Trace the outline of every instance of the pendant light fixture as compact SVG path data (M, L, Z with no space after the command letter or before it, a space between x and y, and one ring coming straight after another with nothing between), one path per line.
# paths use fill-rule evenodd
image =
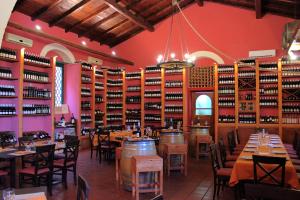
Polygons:
M174 31L174 26L176 18L174 17L176 9L179 8L178 0L172 0L172 13L170 23L170 29L166 43L165 52L164 50L164 55L159 55L157 58L158 66L162 68L168 69L179 68L189 68L194 67L195 57L190 55L187 46L185 42L186 37L183 34L183 30L180 18L182 16L180 15L179 14L177 21L179 29L180 36L180 40L179 40L181 48L181 59L177 58L176 59L176 54L171 52L172 44L172 35Z

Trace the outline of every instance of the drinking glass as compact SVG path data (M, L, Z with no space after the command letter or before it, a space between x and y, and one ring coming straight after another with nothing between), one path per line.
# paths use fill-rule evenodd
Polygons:
M3 190L3 200L15 200L15 193L14 189L8 188L10 189L7 189Z

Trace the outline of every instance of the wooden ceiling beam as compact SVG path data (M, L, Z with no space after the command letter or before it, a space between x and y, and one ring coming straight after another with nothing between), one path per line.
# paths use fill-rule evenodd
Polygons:
M108 7L106 4L105 6L101 5L98 9L89 15L88 15L84 18L81 20L77 22L65 29L65 32L68 32L72 30L76 27L92 19L97 15L107 9L108 9Z
M110 15L106 17L105 17L99 21L90 26L88 27L90 28L85 29L87 30L78 34L79 37L87 36L100 26L100 25L113 18L119 15L119 13L117 12L115 12Z
M260 19L264 16L263 15L262 0L255 0L255 5L256 19Z
M113 47L125 41L139 33L143 31L143 29L139 27L137 27L121 36L115 40L110 42L107 41L107 43L103 43L103 44L107 44L108 46Z
M142 16L132 14L129 10L121 6L114 0L104 0L104 2L110 6L118 12L141 27L148 30L152 32L154 31L154 28L148 21L141 17Z
M54 0L52 3L46 6L45 6L38 10L34 13L31 15L31 19L34 20L35 20L40 17L44 15L47 11L52 9L59 5L63 0Z
M31 34L35 35L39 37L57 42L61 44L69 46L95 55L99 56L99 58L117 63L129 65L134 65L134 63L128 60L115 56L98 51L78 44L73 43L67 40L63 39L59 37L54 36L51 34L46 33L32 29L26 27L12 22L8 22L8 26L28 33Z
M196 0L196 1L198 5L198 6L203 7L204 5L204 0Z
M51 27L59 23L60 22L66 17L79 9L85 5L92 0L82 0L82 1L76 4L68 10L62 14L58 16L49 22L49 26Z
M26 0L17 0L17 1L13 9L13 13L15 11L24 4Z

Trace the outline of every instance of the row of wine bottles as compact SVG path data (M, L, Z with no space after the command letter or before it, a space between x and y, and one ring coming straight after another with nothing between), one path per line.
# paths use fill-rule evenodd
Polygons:
M116 76L117 75L121 75L123 71L122 69L108 69L107 72L107 74Z
M218 92L219 94L223 94L227 95L230 94L234 94L235 92L234 88L230 87L221 87L223 88L219 88Z
M107 121L122 121L122 115L114 114L116 115L107 115L107 119L106 117Z
M259 91L261 95L265 95L263 94L267 95L269 94L270 95L274 95L278 94L278 87L271 86L269 87L260 88Z
M108 102L106 106L108 107L106 108L110 110L117 109L122 109L123 108L123 104L122 103L114 102Z
M260 116L260 122L263 123L278 123L278 117L276 116Z
M136 123L140 122L140 119L130 119L126 118L126 123Z
M28 87L24 87L23 92L23 97L26 98L51 98L51 91L47 89L45 89L34 87L26 86Z
M93 70L93 68L91 64L83 62L82 64L81 62L81 66L83 70Z
M159 90L146 90L144 96L147 97L161 97L161 91Z
M90 76L82 74L81 77L82 82L91 82L92 80Z
M86 113L82 113L81 116L81 122L91 122L92 120L91 114Z
M95 72L95 76L98 77L104 77L103 71L98 69L96 69Z
M50 59L48 58L42 57L36 54L25 52L24 57L24 62L33 63L49 67L50 65Z
M183 82L181 81L166 81L165 83L165 87L182 87L183 86Z
M221 73L234 73L234 66L232 65L219 65L218 68L218 72Z
M160 85L161 83L161 78L159 77L153 77L149 78L146 78L145 83L145 85Z
M81 95L84 96L90 96L91 94L91 89L87 87L82 87L81 90Z
M145 114L145 121L161 121L161 116L156 114Z
M1 48L0 51L0 57L10 59L17 59L16 53L15 50L14 50L7 48Z
M182 113L183 111L183 107L181 106L166 106L165 108L165 112L174 113Z
M98 109L96 109L95 112L95 116L103 116L104 114L104 112Z
M294 88L300 88L300 81L295 79L286 79L285 80L284 79L282 83L282 87L283 89Z
M282 107L283 112L289 113L293 112L295 113L299 113L300 111L300 104L298 103L288 102L290 103L284 103L284 105Z
M278 104L277 97L273 97L272 95L272 97L268 96L267 97L263 96L261 96L260 99L260 106L277 106Z
M182 92L169 92L165 94L165 99L168 100L179 100L183 99L183 95Z
M145 109L148 110L157 110L161 109L161 103L159 102L149 102L145 103Z
M128 92L137 92L141 90L141 87L139 86L128 86L127 89Z
M220 75L218 79L219 79L218 82L220 84L234 84L235 83L234 76L235 75L225 75L227 76L223 75Z
M123 94L122 90L112 90L114 91L110 90L108 91L107 92L107 97L110 98L122 98Z
M126 103L140 103L141 101L141 96L127 96L126 99Z
M300 122L300 118L299 116L287 115L288 116L284 116L282 119L282 122L285 124L299 124Z
M262 70L277 70L278 66L277 68L277 63L275 62L271 62L267 63L260 63L259 65L259 69Z
M238 77L241 78L255 78L255 74L256 76L255 71L256 70L242 70L238 72Z
M219 120L218 118L219 123L234 123L235 121L235 116L233 115L219 115Z
M98 90L103 90L104 88L104 84L100 82L95 82L95 89Z
M153 66L148 66L145 68L145 72L147 73L160 72L161 72L161 68L159 66L155 65Z
M0 68L0 79L1 77L4 78L12 78L12 73L10 69L6 69Z
M274 82L278 82L278 75L276 74L261 74L259 78L260 79L260 83L265 83Z
M126 75L126 79L140 79L141 77L141 72L127 72Z
M28 80L37 81L43 82L47 82L49 81L49 77L48 73L43 72L39 72L27 70L24 70L24 79Z
M220 100L219 99L218 106L223 107L231 107L235 106L235 101L233 100L228 100L230 101L226 100Z
M127 109L126 112L127 115L140 115L141 113L141 109Z
M44 114L48 114L52 113L50 111L50 107L49 105L37 104L24 104L23 107L23 114L26 115Z
M81 101L81 109L91 109L91 105L90 101Z
M256 123L256 115L254 114L239 114L239 123L248 124L252 124Z
M173 73L182 73L183 71L183 69L181 68L175 68L171 69L167 69L166 68L165 73L169 74L168 73L170 74Z
M13 104L0 104L0 115L15 115L16 113L15 105Z
M123 83L122 79L118 79L114 80L110 79L107 79L107 86L122 86L123 84Z
M96 103L102 103L103 101L103 96L98 94L95 96L95 99Z
M14 96L16 95L14 86L12 85L0 85L0 96Z

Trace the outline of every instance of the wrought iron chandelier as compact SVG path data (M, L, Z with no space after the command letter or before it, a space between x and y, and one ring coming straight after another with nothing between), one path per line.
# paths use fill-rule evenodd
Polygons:
M178 22L179 27L180 35L181 55L181 59L176 58L176 57L175 53L171 53L170 51L172 46L171 39L173 32L175 17L177 7L179 9L181 8L180 7L178 3L179 0L172 0L172 14L170 22L170 29L168 37L166 43L165 52L164 50L164 55L159 55L157 58L157 66L167 69L180 68L190 68L195 66L194 62L196 61L195 57L190 55L186 44L185 43L185 37L184 37L180 19L181 15L177 17L180 18L177 20Z

